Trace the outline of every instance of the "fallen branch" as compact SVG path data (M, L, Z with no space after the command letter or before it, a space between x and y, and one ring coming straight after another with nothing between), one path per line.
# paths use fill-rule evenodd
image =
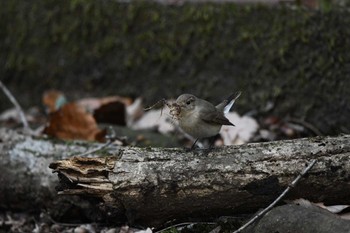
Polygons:
M68 158L73 154L79 154L102 144L94 143L52 141L24 134L19 131L0 129L0 149L1 153L0 168L0 207L4 210L37 210L41 208L48 209L56 221L65 221L64 214L68 214L70 219L75 220L68 212L78 208L84 217L83 221L91 220L97 222L103 219L113 223L119 221L148 226L162 227L191 219L191 221L201 221L218 216L253 213L271 203L290 183L311 160L317 159L317 166L308 172L308 178L300 180L297 186L288 193L288 199L305 198L313 202L322 202L330 204L350 203L350 135L343 135L336 137L320 137L262 143L255 143L238 146L220 147L205 155L199 150L187 153L180 149L123 147L111 145L101 151L89 154L89 158L82 157ZM55 185L64 195L56 195ZM52 175L52 170L48 169L49 164L57 173ZM62 204L62 199L67 201Z
M309 173L308 179L302 181L289 194L288 198L297 198L302 197L314 201L342 202L346 203L350 201L350 166L348 162L350 154L350 136L346 135L338 137L321 137L264 143L257 143L238 146L216 148L207 155L201 150L186 153L181 149L148 148L122 147L115 151L115 156L110 156L98 158L84 158L76 157L54 162L49 167L59 174L61 186L60 194L90 196L104 200L105 205L116 209L116 212L124 214L130 223L144 224L150 226L160 227L166 222L173 221L178 222L193 217L205 218L211 216L240 214L254 212L270 203L285 189L290 185L290 180L294 179L308 161L317 159L319 165Z
M16 99L4 84L3 84L0 79L0 88L2 89L4 93L15 107L18 114L23 125L25 132L32 132L31 128L30 128L27 120L25 116L24 112L19 104Z

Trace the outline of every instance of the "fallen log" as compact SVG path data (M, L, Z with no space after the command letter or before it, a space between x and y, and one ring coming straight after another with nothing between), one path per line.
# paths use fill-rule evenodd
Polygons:
M58 196L55 188L59 183L56 176L48 167L51 162L63 159L73 155L77 155L99 146L101 144L95 143L89 143L80 141L70 142L66 142L59 140L50 140L44 137L35 137L23 134L21 130L12 130L0 127L0 211L24 211L32 213L40 213L44 210L49 213L54 220L61 221L98 221L105 218L104 212L99 211L99 202L86 199L88 198ZM116 150L112 146L110 150ZM97 152L95 156L100 155Z
M190 217L210 217L228 214L251 213L259 208L267 206L310 160L316 158L317 164L290 194L287 198L303 197L315 202L322 201L331 204L349 204L349 171L350 135L335 137L323 137L266 143L260 143L218 148L206 155L201 151L186 153L181 149L139 148L121 148L113 146L109 148L89 155L90 159L78 157L74 159L67 157L82 153L100 145L95 143L73 142L68 143L23 135L17 131L0 129L0 149L1 153L0 168L0 210L36 210L47 209L53 215L67 219L77 217L86 221L104 221L108 217L111 222L124 222L123 216L127 216L129 221L156 226L173 219L181 220ZM56 195L55 185L60 187L62 194L83 194L78 196ZM57 178L48 167L49 163L61 176L60 186ZM63 164L72 164L71 169Z
M186 152L182 149L120 147L114 151L114 155L95 158L74 157L50 163L50 168L60 176L60 194L89 196L103 200L106 207L114 210L113 214L120 216L125 215L131 225L135 223L150 226L159 226L173 220L183 220L189 218L204 218L232 214L252 213L258 209L266 206L277 197L282 190L295 178L312 159L317 159L317 163L304 179L288 194L287 198L292 199L301 197L316 202L321 201L330 204L350 204L350 134L336 137L320 137L262 143L255 143L238 146L230 146L217 148L207 153L201 150Z

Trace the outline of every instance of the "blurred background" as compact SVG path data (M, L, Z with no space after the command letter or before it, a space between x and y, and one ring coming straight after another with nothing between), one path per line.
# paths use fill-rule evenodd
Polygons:
M242 91L240 99L236 102L235 109L241 116L252 117L259 126L253 130L256 137L248 140L259 141L320 135L335 135L341 133L350 133L350 26L350 4L344 0L221 0L213 1L191 0L126 1L102 0L98 1L86 0L54 1L12 0L2 2L0 10L0 78L26 111L33 106L43 106L42 97L44 92L51 89L61 90L71 102L88 97L122 96L130 98L131 102L142 97L143 107L151 105L163 98L174 98L183 93L191 93L214 103L218 103L233 92ZM13 107L5 95L0 94L0 113ZM272 136L266 134L276 131ZM264 133L261 128L269 131Z
M218 146L326 135L350 134L350 1L344 0L167 0L145 1L107 0L0 0L0 128L4 135L0 141L5 149L14 145L7 141L14 132L6 129L23 129L23 121L3 89L7 87L23 109L33 134L40 136L49 135L53 144L72 144L71 139L106 142L106 135L113 136L113 142L119 145L163 147L191 147L193 140L183 133L169 115L169 108L160 105L162 99L173 100L182 93L190 93L216 104L235 92L243 92L227 117L236 127L224 126L214 145ZM72 199L67 199L68 205L59 208L51 207L55 191L47 189L47 183L36 189L37 177L31 174L26 162L8 162L6 155L16 161L16 157L4 151L2 160L5 168L0 174L12 174L8 180L1 177L3 188L1 192L3 200L0 209L0 232L99 232L106 232L98 222L103 221L113 224L117 221L107 208L108 217L98 212L101 200L89 200L91 205ZM29 140L34 149L47 150L52 147L41 146ZM273 176L265 181L268 188L278 179ZM28 212L19 215L6 206L15 206L16 210ZM83 227L66 223L79 223L94 222ZM78 141L79 145L98 146ZM54 183L58 179L39 163L49 172ZM95 155L102 156L106 153L104 149ZM65 156L75 154L67 149ZM331 166L331 170L337 172L338 167ZM201 140L202 146L206 146L205 140ZM260 189L260 184L251 186ZM19 189L21 182L25 188Z

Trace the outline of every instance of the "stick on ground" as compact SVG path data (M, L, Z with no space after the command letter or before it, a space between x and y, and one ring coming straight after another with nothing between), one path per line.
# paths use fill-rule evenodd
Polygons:
M21 107L14 96L12 94L4 84L3 84L0 79L0 87L15 107L20 117L22 123L25 130L31 132L31 130L29 126L28 122L23 111Z
M240 232L250 225L259 218L273 208L291 189L295 187L295 186L304 175L313 167L316 162L316 160L312 160L312 162L298 175L296 179L294 179L292 183L288 186L278 198L267 207L263 210L254 216L253 218L238 229L232 233L238 233Z

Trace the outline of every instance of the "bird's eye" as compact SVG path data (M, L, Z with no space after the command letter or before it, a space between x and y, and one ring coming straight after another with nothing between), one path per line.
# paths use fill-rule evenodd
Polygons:
M189 100L187 100L186 104L189 105L190 105L191 101Z

